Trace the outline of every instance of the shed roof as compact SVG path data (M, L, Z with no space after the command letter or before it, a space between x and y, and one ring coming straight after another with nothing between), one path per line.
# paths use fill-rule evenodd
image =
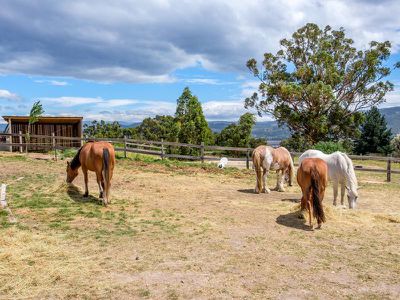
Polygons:
M78 123L82 121L83 117L70 117L64 116L60 117L42 116L44 117L39 117L38 123L43 123L52 124L61 123L66 124L64 123L73 124ZM3 116L3 118L6 122L10 122L8 121L11 120L11 122L20 122L27 123L29 120L29 116Z

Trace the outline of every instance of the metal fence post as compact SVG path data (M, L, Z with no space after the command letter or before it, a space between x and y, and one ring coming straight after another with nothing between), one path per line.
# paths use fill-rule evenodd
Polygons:
M124 158L127 158L127 138L125 134L124 139Z
M391 182L391 157L388 157L387 164L387 182Z
M23 149L22 142L23 142L22 137L22 131L19 131L19 144L20 144L19 148L19 152L22 153L23 153Z
M163 161L165 153L164 146L163 141L164 143L163 138L161 138L161 158Z
M201 153L201 162L204 163L204 142L201 142L201 149L200 147Z

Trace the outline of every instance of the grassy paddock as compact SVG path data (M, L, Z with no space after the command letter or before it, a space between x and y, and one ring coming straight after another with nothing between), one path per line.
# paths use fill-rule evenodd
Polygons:
M288 188L286 192L257 195L253 194L254 178L253 171L231 168L220 170L213 165L162 160L148 156L129 154L129 159L118 159L113 181L111 205L106 208L97 199L98 194L94 174L90 174L90 198L82 199L83 177L79 175L71 186L65 184L65 159L72 156L72 151L58 161L0 153L0 182L10 184L7 190L9 204L18 222L11 224L6 213L0 209L0 298L165 298L169 299L202 298L338 298L400 298L400 292L400 175L393 175L393 183L385 183L386 174L357 172L361 188L357 211L332 207L332 192L329 187L324 201L328 219L322 230L310 232L297 212L300 189L296 186ZM273 174L269 181L272 186L275 179Z

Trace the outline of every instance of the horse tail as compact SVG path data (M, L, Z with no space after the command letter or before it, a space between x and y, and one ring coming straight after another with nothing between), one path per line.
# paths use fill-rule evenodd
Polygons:
M108 149L107 148L103 148L103 169L104 189L104 196L105 204L106 206L109 199L110 185L110 154Z
M294 177L294 167L293 160L289 152L290 167L289 165L289 186L292 186L293 185Z
M257 183L258 193L261 193L262 189L262 178L261 161L261 157L259 152L258 151L254 151L252 156L253 166L255 168L256 176Z
M326 221L326 220L322 205L322 200L320 199L319 192L319 188L321 181L319 174L315 168L315 166L311 171L311 186L312 192L311 190L312 196L312 204L313 208L314 216L317 220L319 224Z

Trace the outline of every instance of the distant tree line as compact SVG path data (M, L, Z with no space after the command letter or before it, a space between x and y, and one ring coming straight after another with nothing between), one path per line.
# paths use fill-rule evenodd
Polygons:
M238 122L230 125L223 129L220 133L212 132L204 116L201 104L197 97L193 95L187 86L181 95L177 100L177 105L175 115L171 116L165 115L145 118L140 125L134 128L124 128L117 122L93 121L89 124L84 124L84 135L91 137L107 137L114 138L126 136L134 139L156 141L164 141L184 143L200 145L203 141L206 145L215 145L231 147L255 147L261 144L267 144L266 140L262 138L254 138L252 135L252 130L255 124L255 116L250 113L245 113L239 118ZM183 147L177 148L168 147L166 151L189 155L198 155L198 149Z

